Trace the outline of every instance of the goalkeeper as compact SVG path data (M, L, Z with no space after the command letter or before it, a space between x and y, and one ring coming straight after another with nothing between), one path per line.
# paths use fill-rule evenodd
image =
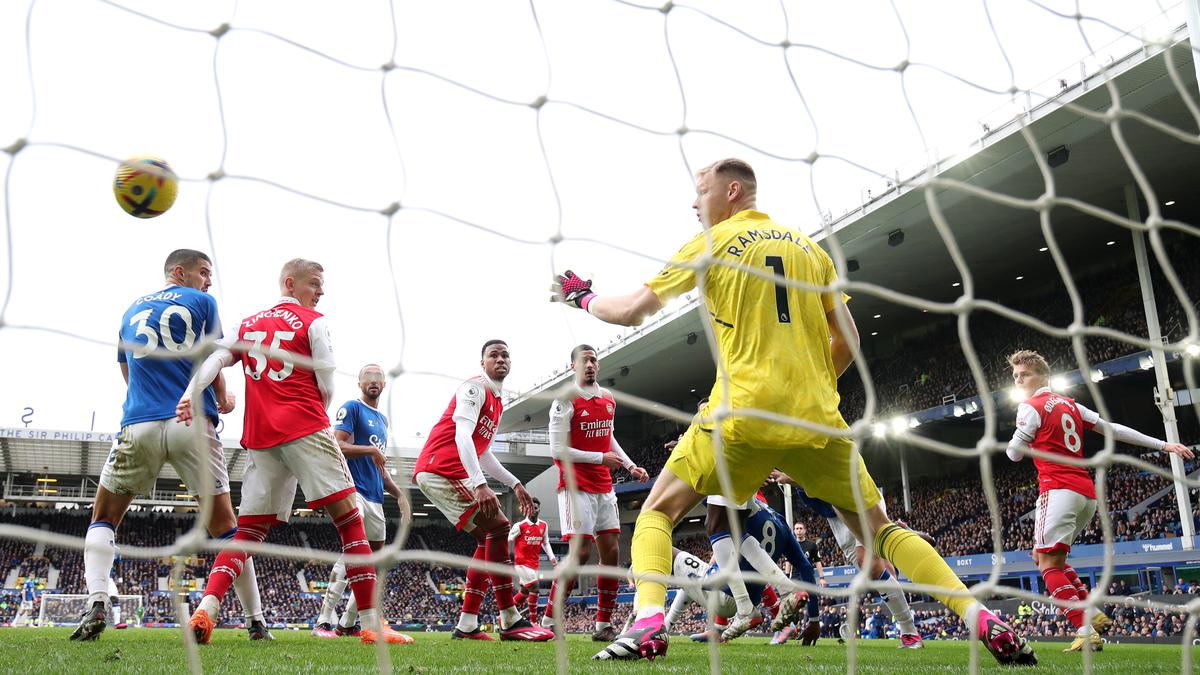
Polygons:
M702 228L650 282L630 295L598 297L587 282L568 271L556 278L552 297L612 324L636 325L674 298L699 286L717 344L717 376L708 405L695 419L667 461L638 517L632 543L633 572L666 576L672 572L671 539L674 525L706 495L723 494L717 473L715 451L720 447L729 472L734 502L747 501L776 467L797 479L808 494L836 506L859 540L874 542L876 554L892 562L916 583L937 586L959 595L933 594L967 621L975 621L980 639L1000 663L1034 663L1033 651L1010 628L967 593L965 587L927 541L891 523L879 505L879 491L849 439L839 434L849 429L838 411L837 377L851 364L858 333L841 295L830 290L837 279L832 260L816 243L796 229L779 225L756 209L756 179L753 169L743 160L724 159L698 171L694 207ZM631 628L593 658L651 659L667 651L664 609L667 588L660 582L638 577L636 617ZM857 482L871 533L861 533L851 478Z

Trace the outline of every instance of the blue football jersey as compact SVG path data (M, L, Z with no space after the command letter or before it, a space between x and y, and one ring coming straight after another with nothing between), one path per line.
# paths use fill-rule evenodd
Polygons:
M770 558L777 559L783 556L799 570L803 580L809 583L816 583L813 569L791 528L780 514L772 509L764 502L758 501L757 505L759 510L746 520L744 536L754 537ZM762 584L746 581L745 586L751 603L757 606L761 602L765 588ZM807 615L811 618L817 616L820 608L816 594L810 594L807 605ZM743 572L757 573L752 564L743 557L739 557L739 567ZM719 570L718 565L714 563L707 568L706 575L713 575ZM732 595L727 586L720 589L727 595Z
M189 358L167 359L148 356L156 351L160 354L184 351L191 348L201 339L222 336L215 300L208 294L195 289L172 285L160 291L141 297L134 301L124 315L119 333L118 361L128 365L129 379L121 426L176 417L175 409L192 376L194 362ZM217 404L214 391L210 386L204 394L204 411L215 423L217 419Z
M359 400L352 400L345 403L337 412L334 428L349 434L354 445L371 445L385 451L387 444L387 419L382 413ZM382 504L384 500L383 476L371 456L360 456L346 459L357 490L365 500Z
M793 489L796 497L800 502L823 518L839 518L833 506L827 502L807 495L803 488L797 486Z
M26 579L23 584L22 589L22 601L32 601L36 599L36 582L32 579Z
M746 534L757 539L765 552L774 560L784 557L795 565L802 559L807 563L807 559L792 530L781 515L760 501L758 511L747 519L745 526ZM753 570L752 566L743 557L741 564L742 570Z

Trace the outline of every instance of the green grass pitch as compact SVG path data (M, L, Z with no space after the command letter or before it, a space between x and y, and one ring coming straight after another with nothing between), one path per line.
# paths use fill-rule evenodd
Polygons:
M181 673L187 668L180 632L167 629L108 630L94 643L69 643L70 629L21 629L0 629L0 673L84 672L127 673ZM274 630L277 641L249 643L243 630L217 630L212 644L200 648L205 672L242 673L374 672L376 652L352 639L315 639L305 631ZM554 645L504 642L451 641L447 633L415 633L416 644L389 646L394 673L491 673L496 672L551 673L556 669ZM846 646L823 638L814 649L793 643L770 647L763 638L746 638L719 648L724 673L839 673L847 671ZM962 642L927 642L924 651L897 651L895 640L859 642L859 673L966 673L969 661L968 646ZM668 657L651 662L615 663L594 662L589 659L600 647L585 636L571 636L567 641L571 672L703 673L708 671L708 648L674 636ZM1182 651L1178 646L1113 644L1094 657L1095 673L1180 673ZM1083 655L1062 653L1063 643L1035 643L1040 665L1026 672L1080 673ZM989 654L981 651L981 664L986 672L1011 671L996 664ZM1200 660L1200 649L1193 649L1193 657Z

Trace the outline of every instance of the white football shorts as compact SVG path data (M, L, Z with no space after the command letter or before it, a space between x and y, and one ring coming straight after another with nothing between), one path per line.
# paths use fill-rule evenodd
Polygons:
M365 532L368 541L386 541L386 519L384 513L383 504L377 503L367 500L360 494L355 493L360 514L362 518Z
M417 474L414 478L420 490L459 531L470 532L475 528L473 517L479 506L473 491L464 484L462 480L449 478L426 471Z
M122 495L147 495L151 493L164 463L169 463L194 495L205 486L203 472L207 472L211 479L208 495L224 494L230 491L223 451L209 420L196 420L193 426L167 419L130 424L122 428L109 454L100 476L100 484L111 493Z
M356 490L344 457L327 428L272 448L248 451L248 455L239 508L239 517L251 520L274 520L285 523L290 516L297 486L302 490L309 508L316 509L355 494Z
M1095 514L1098 502L1070 489L1053 489L1040 493L1035 514L1034 537L1034 550L1039 553L1050 552L1069 552L1075 539L1087 526Z
M514 565L517 580L520 586L526 586L534 583L538 581L539 575L538 570L524 565Z
M592 539L601 534L620 532L620 522L617 499L614 491L599 493L576 492L573 496L565 489L558 492L558 498L562 539L567 540L574 535Z

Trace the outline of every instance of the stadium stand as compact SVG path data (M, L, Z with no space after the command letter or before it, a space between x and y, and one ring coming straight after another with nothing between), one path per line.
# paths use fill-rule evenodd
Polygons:
M945 397L968 398L978 393L961 350L955 319L941 316L930 323L927 333L902 342L890 355L868 359L876 393L879 414L911 413L942 404ZM985 312L974 312L970 322L971 339L993 390L1011 387L1010 370L1003 358L1018 346L1040 352L1056 372L1078 368L1069 340L1056 338ZM1147 334L1136 270L1130 265L1096 269L1076 279L1085 306L1085 323L1143 336ZM1003 299L1005 304L1056 326L1067 326L1073 321L1070 300L1059 288L1048 288L1034 294ZM1200 245L1194 238L1173 239L1167 250L1190 299L1200 296ZM1169 340L1182 338L1188 332L1185 315L1162 276L1155 274L1155 286L1164 338ZM853 367L839 381L842 415L850 422L862 418L865 405L865 389ZM1090 338L1085 341L1089 362L1097 364L1140 350L1128 344L1102 338Z

